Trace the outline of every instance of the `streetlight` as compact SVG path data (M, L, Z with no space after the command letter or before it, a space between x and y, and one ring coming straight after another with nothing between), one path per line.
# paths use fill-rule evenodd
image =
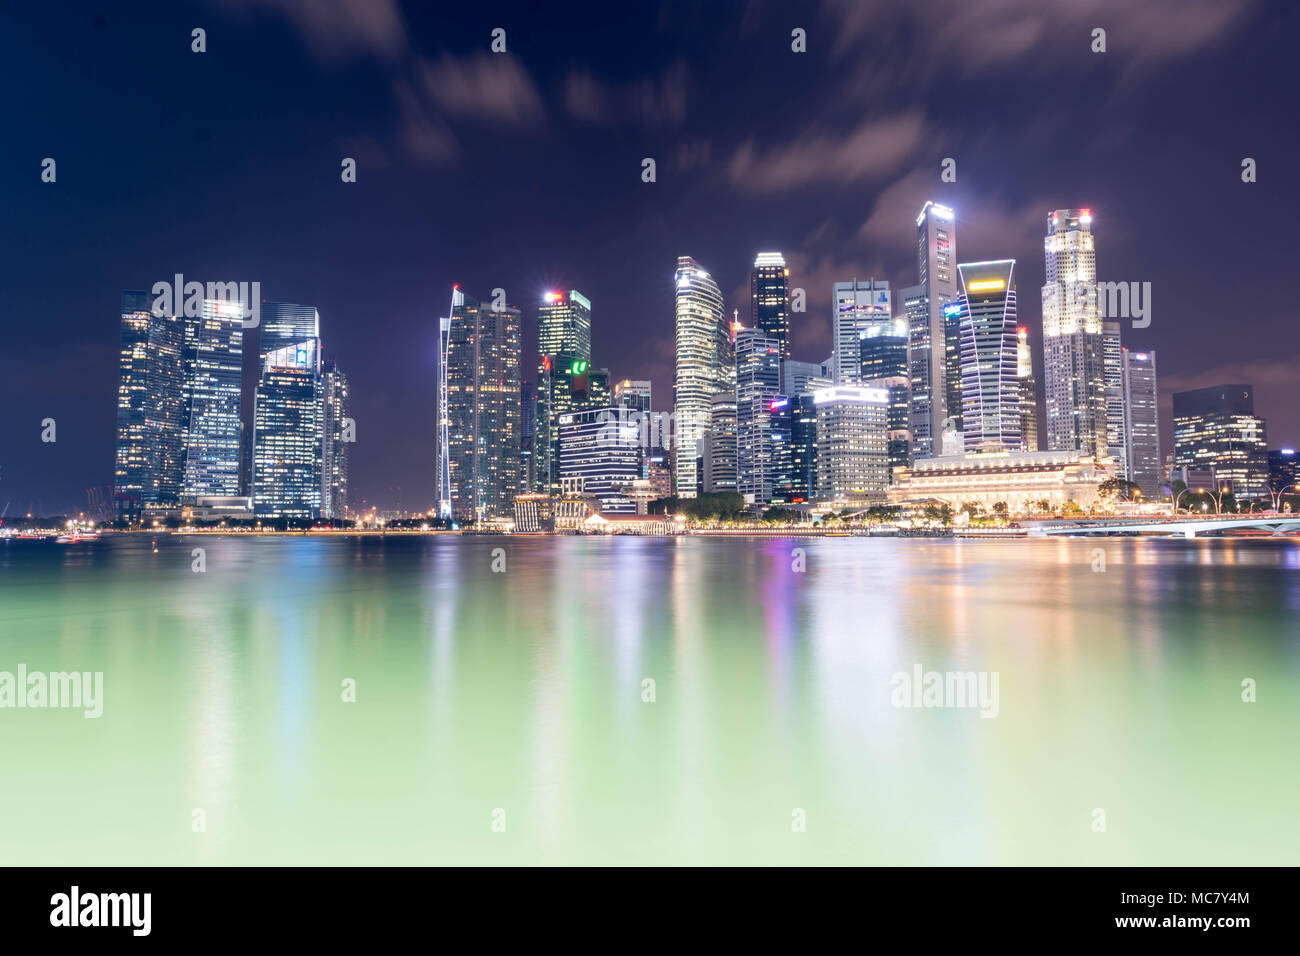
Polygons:
M1273 501L1273 511L1276 513L1280 510L1281 500L1287 490L1299 487L1295 482L1285 486L1276 493L1269 491L1270 495Z
M1178 508L1178 502L1183 495L1190 493L1192 490L1188 488L1184 488L1182 491L1178 492L1174 499L1174 512L1176 515ZM1200 493L1199 489L1196 493Z

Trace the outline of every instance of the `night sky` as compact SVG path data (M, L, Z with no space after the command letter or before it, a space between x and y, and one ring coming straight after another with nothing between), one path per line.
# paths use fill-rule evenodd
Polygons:
M593 361L618 377L653 378L655 408L671 406L674 260L691 254L716 276L730 309L748 310L748 271L758 250L784 251L809 310L793 316L793 357L819 362L830 353L830 283L855 277L887 279L895 289L916 283L915 214L927 198L955 207L959 261L1016 257L1020 308L1041 367L1040 304L1046 214L1056 207L1091 207L1100 279L1152 282L1151 327L1123 332L1128 348L1158 350L1165 451L1173 446L1168 410L1171 391L1223 382L1253 382L1271 447L1300 445L1300 331L1295 307L1300 3L1239 0L1159 0L632 4L396 3L392 0L222 0L206 3L7 4L0 17L3 130L0 250L6 296L0 379L0 509L85 510L85 488L112 485L120 293L184 273L189 280L260 280L264 299L312 304L320 310L324 348L350 376L359 439L352 452L352 502L411 509L433 505L436 329L454 282L485 300L497 286L524 312L525 378L534 376L537 304L546 288L578 288L593 301ZM358 183L340 182L341 159L357 158ZM508 54L489 53L493 28L505 28ZM942 158L957 159L957 183L940 183ZM1241 182L1242 157L1258 161L1258 183ZM1106 28L1108 53L1090 51L1092 28ZM207 53L191 53L192 28L207 29ZM658 182L641 182L642 158L657 159ZM57 160L57 183L41 183L42 158ZM57 419L57 443L40 442L44 417ZM791 52L793 28L807 30L808 53Z

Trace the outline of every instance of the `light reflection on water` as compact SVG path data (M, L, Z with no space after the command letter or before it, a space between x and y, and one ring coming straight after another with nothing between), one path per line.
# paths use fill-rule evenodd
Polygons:
M99 721L69 711L0 709L0 857L17 863L824 862L847 863L1297 863L1300 823L1296 823L1300 578L1295 540L1036 540L640 538L185 538L121 536L76 546L0 544L0 670L103 670L106 702ZM927 671L997 671L1000 712L892 707L891 676L919 664ZM1242 679L1258 681L1258 702L1241 703ZM206 572L191 572L191 548L206 549ZM341 702L341 682L357 680L357 703ZM1091 832L1092 809L1106 810L1107 832ZM791 832L794 809L807 812L807 833ZM506 810L506 833L491 832L494 809ZM195 807L207 813L206 833L190 828ZM506 572L492 572L494 548L505 549ZM644 680L654 680L655 702L642 702Z

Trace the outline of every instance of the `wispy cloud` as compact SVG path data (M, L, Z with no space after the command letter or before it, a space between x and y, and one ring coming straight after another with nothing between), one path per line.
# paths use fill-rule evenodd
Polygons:
M340 61L359 56L374 56L384 60L398 60L409 50L405 23L395 0L217 0L220 5L242 14L265 10L283 16L299 30L309 50L319 59L326 62Z
M686 120L689 76L686 65L678 62L656 78L647 78L628 84L611 83L599 79L587 70L573 70L566 78L563 91L565 107L571 117L583 122L609 124L631 121L650 126L680 126Z
M728 174L734 185L755 192L775 192L821 183L847 184L892 173L910 157L927 137L927 126L920 112L914 111L882 119L870 120L847 132L829 127L803 133L787 144L763 149L750 140L738 147L728 163Z
M513 55L482 52L468 57L445 56L434 62L422 62L419 67L419 74L425 94L447 113L473 119L517 125L534 125L542 121L544 112L541 98L528 72Z

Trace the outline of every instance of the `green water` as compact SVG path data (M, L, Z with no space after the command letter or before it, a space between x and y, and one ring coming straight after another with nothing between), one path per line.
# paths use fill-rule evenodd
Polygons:
M75 545L0 543L0 671L103 671L103 717L66 709L0 709L0 864L836 863L943 864L1300 864L1300 545L1291 540L1020 540L641 538L156 538L121 536ZM998 716L984 719L977 708L895 708L891 675L923 670L998 673ZM1244 678L1257 681L1256 702L1241 701ZM192 548L205 548L205 572L192 571ZM504 548L505 572L493 572L494 548ZM346 679L356 681L356 702L341 699ZM1094 831L1094 809L1105 811L1105 832Z

